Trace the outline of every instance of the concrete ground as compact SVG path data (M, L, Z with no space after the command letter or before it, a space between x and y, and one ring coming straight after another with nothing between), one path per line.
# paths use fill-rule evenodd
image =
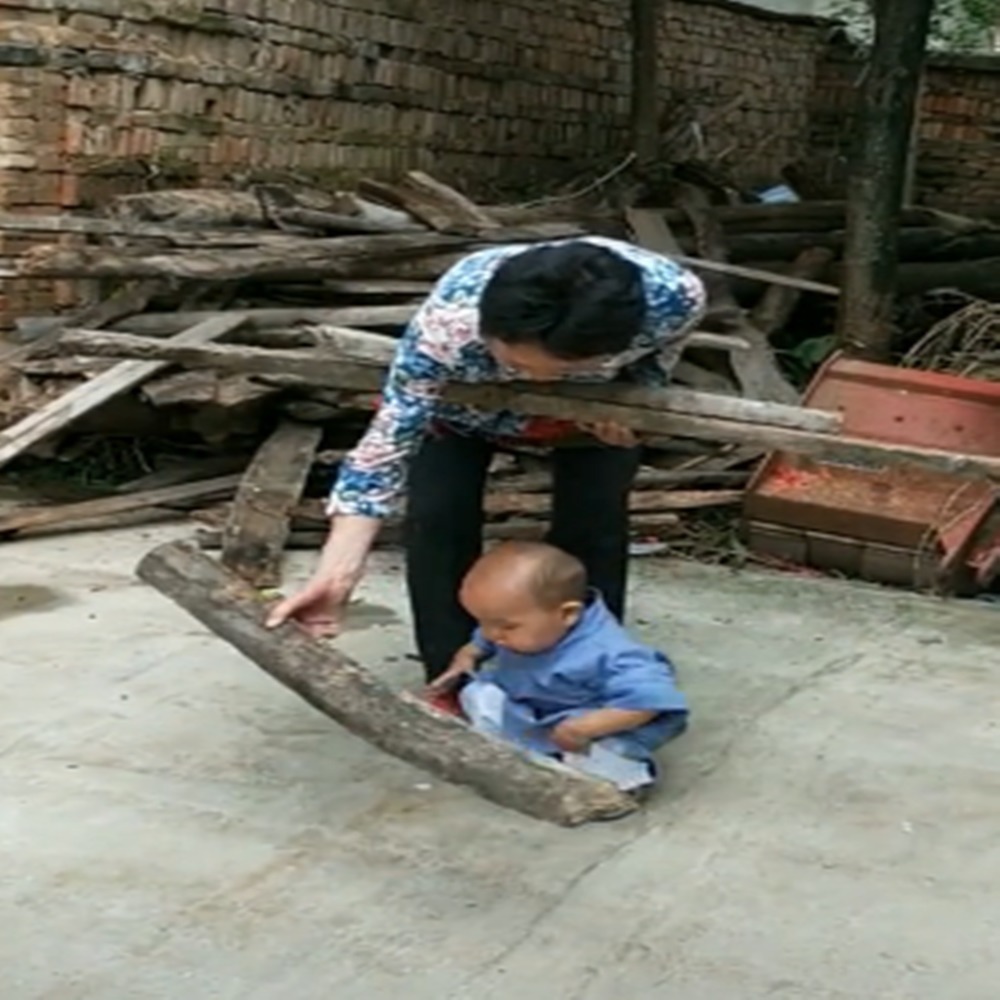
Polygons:
M639 633L673 653L697 713L691 733L668 752L666 786L642 816L568 832L527 819L435 781L342 732L131 576L140 554L179 529L156 529L18 543L5 547L0 593L0 853L0 993L5 1000L446 1000L450 998L541 1000L996 1000L1000 978L1000 609L945 603L851 584L648 561L637 564L633 611ZM397 556L380 555L346 645L357 657L401 683L414 680Z

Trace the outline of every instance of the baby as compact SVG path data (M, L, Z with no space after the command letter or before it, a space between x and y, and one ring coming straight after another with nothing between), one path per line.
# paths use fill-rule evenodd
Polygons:
M688 711L686 701L675 685L674 670L664 655L633 640L606 607L599 594L588 590L584 567L577 559L552 546L534 543L505 543L491 550L476 563L465 578L460 593L461 603L479 623L469 643L458 652L448 670L431 685L430 694L439 695L453 689L463 678L472 677L458 693L462 709L475 729L506 739L530 751L560 758L568 765L613 781L624 790L637 790L655 781L653 751L686 730Z

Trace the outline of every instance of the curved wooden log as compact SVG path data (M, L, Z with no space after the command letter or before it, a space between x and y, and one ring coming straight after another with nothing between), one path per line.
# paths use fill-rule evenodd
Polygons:
M398 695L382 681L332 647L313 639L294 624L270 631L262 625L265 608L257 591L189 544L173 542L157 548L144 557L136 570L140 578L180 605L212 631L314 707L375 746L446 781L467 786L489 800L531 816L567 826L622 817L637 809L636 801L613 786L553 762L527 756L510 745L483 737L455 718L435 712L410 695Z

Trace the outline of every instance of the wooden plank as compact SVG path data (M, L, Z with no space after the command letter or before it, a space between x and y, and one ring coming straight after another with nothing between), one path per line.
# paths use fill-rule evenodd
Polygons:
M662 212L654 209L628 207L624 212L635 243L644 248L668 257L676 257L682 253L681 248ZM682 359L673 367L672 376L674 380L686 383L698 389L727 393L735 391L735 387L728 377L716 372L709 371ZM728 350L748 350L750 346L745 340L730 336L697 331L684 340L683 346L685 350L706 347Z
M407 173L403 180L392 185L381 182L362 180L359 186L360 191L402 209L432 228L442 233L473 234L492 231L500 228L500 224L485 211L459 192L421 171L414 170Z
M767 284L778 285L835 297L840 297L841 289L837 286L760 269L683 255L671 256L672 259L697 271L703 271L744 278Z
M163 288L163 283L157 280L147 280L119 290L112 295L98 302L87 305L66 316L52 318L52 323L43 331L42 336L34 338L30 343L17 345L0 354L0 364L11 364L40 352L55 344L65 328L83 326L100 328L111 325L123 318L142 311L153 297Z
M681 254L681 247L669 226L663 213L654 209L628 207L625 211L626 220L638 245L662 255L674 257Z
M227 475L214 478L125 494L119 494L73 503L21 508L0 516L0 537L8 538L23 532L38 532L44 529L73 526L85 522L147 508L168 507L174 504L185 504L195 501L222 499L233 494L240 481L240 475Z
M322 436L322 428L284 420L260 447L241 481L224 534L222 561L224 566L256 587L277 587L281 581L281 562L285 541L290 530L292 512L299 501Z
M191 457L172 462L116 487L115 494L129 494L141 491L157 489L225 476L242 474L252 457L252 454L228 452L224 454L205 457Z
M95 217L80 215L45 215L0 213L0 232L79 235L101 237L126 237L150 239L189 240L196 238L199 234L183 227L138 221L129 218ZM232 234L234 238L253 235L252 231ZM259 230L258 234L265 235L268 230Z
M256 184L254 189L266 218L280 229L285 230L290 227L334 233L378 233L422 231L424 227L405 214L401 213L392 218L371 218L359 213L349 213L329 208L319 209L302 204L291 189L281 184Z
M820 432L742 421L655 410L600 401L582 402L557 393L544 394L533 385L520 390L497 386L456 386L447 388L444 397L447 401L467 404L488 410L499 409L566 420L607 421L619 423L642 434L686 437L717 442L756 446L765 451L786 451L855 467L878 468L907 464L955 475L1000 480L1000 458L953 453L934 449L883 443Z
M358 328L401 327L408 323L418 308L418 303L395 305L351 306L339 308L261 308L240 310L245 317L247 330L266 330L270 328L286 328L301 324L328 324ZM221 310L197 310L178 312L152 312L140 313L112 323L116 331L156 337L171 336L220 314ZM16 320L19 336L26 338L38 337L56 328L100 326L88 321L68 322L69 317L31 316Z
M392 297L405 295L424 296L433 289L433 281L395 279L391 278L370 278L368 279L328 279L323 281L323 288L335 295L365 297Z
M666 215L662 210L630 208L626 210L626 218L638 244L697 271L703 271L745 278L769 284L838 297L841 290L836 286L792 275L779 274L772 272L684 254L667 221Z
M789 321L801 298L801 290L785 286L771 285L750 315L751 324L769 338L781 331ZM824 273L832 263L835 255L831 250L821 247L811 247L799 253L792 265L790 276L812 279Z
M88 246L69 248L46 246L17 261L17 276L25 278L152 278L223 281L247 279L274 280L300 278L358 277L359 270L369 274L379 268L404 271L408 262L425 260L448 250L464 252L486 246L550 240L582 235L577 226L549 224L522 230L498 229L479 236L463 236L432 232L380 234L329 238L278 236L260 245L243 247L195 247L181 251ZM443 268L435 267L435 277L439 277Z
M548 536L550 526L545 518L524 518L484 524L483 538L488 541L542 541ZM638 513L629 518L632 531L645 536L668 536L675 533L681 522L676 513ZM322 548L329 536L329 527L294 527L285 543L285 550L313 550ZM402 524L391 521L383 525L375 543L377 548L397 546L403 543L404 537ZM213 528L198 528L195 537L198 547L204 550L221 550L223 531Z
M730 356L730 366L744 396L748 398L795 405L799 399L799 392L782 373L767 337L750 322L738 304L728 278L715 272L705 282L711 310L716 313L717 321L722 328L732 332L750 344L750 351ZM727 262L728 256L724 232L708 195L704 189L693 184L677 184L676 201L690 217L700 253L715 262Z
M119 364L69 391L0 433L0 468L25 451L51 435L68 427L76 420L114 397L135 387L166 367L169 361L128 361ZM244 322L241 313L221 315L177 335L168 342L177 346L203 344L219 338L238 328Z
M744 495L742 490L645 490L632 492L629 502L629 512L648 513L696 509L740 503ZM543 493L522 493L501 491L488 494L484 500L484 509L488 515L509 514L525 515L547 513L551 506L551 497Z
M194 367L218 367L226 370L293 375L320 385L366 392L379 390L384 376L378 370L390 364L398 344L393 338L342 328L329 327L322 329L323 347L315 350L287 351L231 346L189 346L125 335L73 330L62 341L65 350L83 354L159 358ZM532 387L532 392L550 392L577 400L613 401L622 405L812 430L834 430L842 424L839 414L699 392L679 388L649 389L619 383L595 385L561 383L551 388ZM455 385L448 392L471 388Z
M906 464L957 475L1000 479L1000 458L964 454L844 437L829 431L815 431L752 420L708 416L669 409L673 389L654 390L663 399L659 409L616 402L624 392L641 391L618 385L598 387L561 384L546 391L541 385L530 383L526 385L449 385L443 399L489 410L509 409L515 412L579 422L615 421L644 435L690 438L754 446L766 451L781 450L860 467L882 467ZM123 335L91 333L70 345L83 352L137 353L139 357L163 356L166 351L174 363L267 374L288 384L301 383L362 392L379 392L384 376L379 367L323 357L318 351L274 351L246 348L179 346ZM771 408L779 405L742 400L747 415L768 406L768 413L811 414L818 412L795 407ZM599 401L582 395L599 388L607 395ZM711 398L727 405L738 401L722 396Z
M139 577L181 606L213 632L320 711L375 746L446 781L467 786L489 800L537 818L569 826L626 815L636 810L636 801L611 785L544 759L525 755L509 744L481 736L459 720L433 711L409 694L396 694L389 686L335 648L315 640L293 623L273 630L265 629L259 592L187 543L172 543L149 552L137 569Z
M718 206L718 216L729 232L780 232L813 230L824 231L844 229L847 204L843 201L804 201L795 203L779 204L764 203ZM990 220L970 218L921 206L909 206L903 209L901 223L908 227L932 226L946 228L958 235L997 228ZM685 225L684 213L677 209L666 208L660 210L667 221L675 225Z
M699 485L707 481L720 486L742 486L750 475L746 472L714 471L702 472L699 467L673 469L641 468L633 483L632 491L671 489L683 486ZM490 480L487 487L490 492L545 493L551 491L553 484L553 470L549 468L541 471L516 474Z
M206 369L192 371L174 371L151 379L140 389L141 397L155 407L178 406L212 406L215 413L259 405L261 401L278 394L281 390L256 382L249 376L237 373L221 373Z

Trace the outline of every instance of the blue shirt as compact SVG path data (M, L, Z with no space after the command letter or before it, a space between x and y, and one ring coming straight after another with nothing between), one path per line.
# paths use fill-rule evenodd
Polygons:
M546 729L569 717L604 708L658 712L656 718L628 734L646 750L653 751L676 733L677 716L689 713L686 700L676 685L674 668L664 654L633 639L608 609L596 593L578 621L554 647L540 653L520 654L486 641L478 629L474 634L472 642L491 658L491 663L480 670L478 677L501 688L511 701L530 712L535 726Z
M365 435L343 462L330 501L329 512L383 518L391 513L404 493L409 462L434 420L460 431L500 439L521 437L530 420L510 411L486 412L462 405L444 403L440 398L447 383L490 383L515 381L519 373L500 366L479 334L479 304L487 284L503 262L529 247L513 245L493 247L465 257L444 275L418 311L401 340L382 392L380 404ZM648 386L663 386L681 353L682 342L705 310L705 290L699 278L665 257L623 242L588 236L585 241L605 248L639 266L646 300L646 319L634 340L622 354L602 360L593 372L568 375L566 381L607 382L624 372L632 382Z

